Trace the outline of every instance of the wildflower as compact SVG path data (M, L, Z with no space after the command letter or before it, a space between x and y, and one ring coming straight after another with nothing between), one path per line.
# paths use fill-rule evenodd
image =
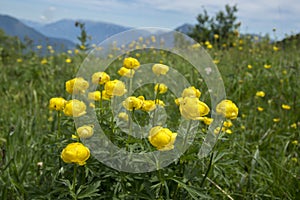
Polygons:
M256 96L259 97L264 97L265 96L265 92L261 91L257 91L259 92L256 92Z
M265 109L261 107L257 107L257 109L260 113L261 112Z
M294 123L290 125L290 127L296 129L297 128L297 124L295 123Z
M158 92L159 94L163 94L167 92L168 88L165 84L159 83L160 84L156 84L154 88L155 92Z
M97 72L93 74L92 77L92 83L94 84L98 84L102 85L109 81L110 81L110 77L107 73L103 72Z
M285 110L290 110L292 108L290 106L286 104L282 104L282 106L281 107Z
M86 160L90 157L90 153L89 149L82 144L78 142L74 143L72 143L67 145L63 150L61 154L61 157L64 162L69 163L75 163L79 165L83 165L86 164Z
M162 100L156 99L155 102L155 104L163 107L164 105L165 107L165 104Z
M232 131L230 129L226 129L225 132L225 133L230 134L232 134Z
M65 105L67 102L64 98L60 97L53 97L55 98L51 98L49 102L49 109L51 110L62 111L64 109Z
M273 46L273 49L275 52L279 50L280 49L276 46Z
M125 90L125 85L122 81L116 80L112 80L114 81L109 81L105 83L105 90L107 95L112 96L116 95L117 96L121 96L127 92L126 88Z
M152 111L152 110L156 109L156 105L154 100L144 100L143 99L142 104L141 110L148 112Z
M209 125L213 122L213 119L208 117L203 117L200 119L203 123L204 121L204 124Z
M222 127L222 129L219 127L217 127L214 131L215 134L219 134L221 132L225 131L225 127Z
M152 70L154 74L159 75L164 75L169 71L169 67L167 65L161 64L155 64L152 66Z
M23 59L19 58L17 60L18 64L19 63L23 62Z
M85 126L82 126L78 128L77 129L78 136L81 138L90 138L93 134L94 133L93 126L87 125L83 125Z
M71 94L80 94L85 93L85 90L89 87L89 83L85 80L83 78L79 77L80 78L75 78L70 80L65 83L66 89L67 92Z
M141 108L143 103L144 102L140 99L136 97L132 96L128 97L125 99L126 100L122 102L123 107L128 110L130 111L135 110L137 110Z
M233 124L232 123L230 120L228 120L224 122L223 125L226 129L227 128L232 127Z
M67 50L68 55L69 54L72 54L72 50Z
M290 159L292 160L292 161L296 163L298 162L298 159L295 157L294 157Z
M64 61L67 63L71 63L73 61L69 58L68 58Z
M183 98L186 97L195 97L200 98L201 94L201 92L193 86L189 87L183 90L183 91L181 95Z
M101 97L100 98L101 94L100 91L96 91L88 93L88 99L96 101L99 101Z
M48 63L47 59L45 58L43 58L40 63L43 65Z
M203 102L201 102L198 98L192 97L185 97L180 103L180 107L179 107L181 115L185 118L187 119L196 120L200 120L203 116L207 115L210 111L209 107Z
M232 119L236 119L238 115L238 107L230 100L222 100L216 107L216 111L218 114L222 114L225 118Z
M123 62L123 67L127 68L128 69L136 69L140 67L140 64L138 60L134 58L130 57L126 58L125 58Z
M218 34L214 34L214 39L218 39L219 37L219 35Z
M265 64L264 67L266 69L270 69L271 67L271 65Z
M207 46L208 49L212 49L214 47L210 44L208 45Z
M127 78L132 78L135 72L133 69L129 69L124 67L122 67L118 70L118 74L122 76L129 77Z
M148 139L151 144L159 150L162 151L170 150L174 148L174 145L173 145L176 139L177 133L174 133L167 128L164 128L160 126L156 126L152 128L149 133Z
M294 145L298 145L298 141L297 140L293 140L295 141L292 141L293 146Z
M219 64L220 62L221 61L216 59L214 60L213 61L214 64Z
M36 48L38 49L42 49L42 45L37 45Z
M124 112L120 112L118 115L119 118L125 121L128 121L129 117L127 116L129 115Z
M280 118L273 118L273 122L278 123L276 122L280 122Z
M250 65L247 65L248 70L249 69L252 69L253 67L253 66L249 64Z
M71 100L67 102L63 111L66 116L69 116L78 117L83 115L86 114L86 104L85 106L84 102L74 99L72 100Z
M175 103L178 107L180 104L180 103L183 99L184 98L180 97L176 99L175 98Z

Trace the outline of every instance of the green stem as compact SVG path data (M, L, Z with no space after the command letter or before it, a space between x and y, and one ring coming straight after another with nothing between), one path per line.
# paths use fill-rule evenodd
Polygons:
M211 155L208 167L204 176L201 182L200 187L202 187L208 175L212 165L212 162L214 154L212 151Z
M72 192L74 195L73 196L74 200L77 200L76 192L77 178L77 164L74 164L73 178L72 187Z
M57 120L57 138L58 140L61 136L61 113L59 110L57 113L58 122Z

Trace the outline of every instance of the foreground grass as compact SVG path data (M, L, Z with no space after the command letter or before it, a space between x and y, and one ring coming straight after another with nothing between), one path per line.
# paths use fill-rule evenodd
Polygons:
M221 199L296 199L300 194L299 176L300 172L299 160L300 92L300 63L299 50L292 43L276 51L268 41L252 42L244 38L242 42L237 39L235 47L220 50L215 48L207 49L217 64L222 75L226 89L227 96L238 105L240 112L238 120L233 123L232 134L226 134L217 143L211 162L212 166L206 181L202 182L205 173L210 162L210 157L198 160L196 153L202 141L199 137L179 161L160 171L142 174L132 174L119 172L105 166L92 157L84 167L80 167L77 175L82 188L77 188L77 197L84 199L194 199L202 198ZM0 120L0 196L4 199L71 199L69 187L73 174L73 165L62 163L60 156L61 149L71 141L71 136L74 131L72 125L72 119L63 116L64 123L62 130L64 137L57 140L56 129L57 115L48 111L48 102L51 97L60 96L71 99L64 89L64 82L73 78L85 55L81 54L71 55L67 53L57 55L41 56L34 54L24 57L12 57L8 63L0 62L1 75L0 90L1 105ZM160 56L164 64L180 69L205 95L205 88L199 79L191 77L190 69L179 59L165 54ZM153 62L152 58L141 54L139 58L141 63ZM256 97L256 91L265 91L265 97ZM290 109L283 109L282 104L290 106ZM111 68L111 74L117 68ZM114 66L118 67L118 60Z

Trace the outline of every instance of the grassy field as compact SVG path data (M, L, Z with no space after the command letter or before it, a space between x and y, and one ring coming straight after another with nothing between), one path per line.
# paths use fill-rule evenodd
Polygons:
M49 100L53 97L63 97L69 101L72 97L65 89L65 82L75 77L80 66L87 54L79 50L57 54L49 47L37 47L48 48L49 53L45 56L38 53L20 53L14 45L0 47L0 52L7 48L13 48L10 55L2 56L0 63L0 97L1 101L0 122L0 199L297 199L300 195L300 162L299 158L300 124L300 51L297 45L297 40L290 40L283 44L270 43L268 39L257 40L243 37L236 39L231 47L203 45L219 68L226 90L227 98L235 102L239 109L239 114L229 131L223 133L210 155L201 159L196 157L208 127L201 122L193 143L180 159L163 169L145 173L131 173L121 172L106 166L97 160L92 153L86 164L82 166L63 162L60 156L67 144L78 141L71 136L75 133L73 118L63 115L59 116L56 111L49 111ZM186 62L167 53L158 51L150 55L137 50L129 55L138 59L141 64L161 62L180 71L191 83L203 93L199 99L210 105L207 89L200 76L193 73ZM129 137L114 125L109 107L109 101L104 101L102 110L96 105L97 110L104 113L98 120L102 122L105 133L118 145L129 149L146 146L149 142ZM159 96L166 104L166 108L169 114L166 125L171 131L176 131L180 114L171 91ZM107 71L112 80L121 78L116 72L122 65L123 57L113 62ZM135 96L142 95L149 99L155 99L152 84L134 92ZM142 112L135 112L136 120L143 124L148 117Z

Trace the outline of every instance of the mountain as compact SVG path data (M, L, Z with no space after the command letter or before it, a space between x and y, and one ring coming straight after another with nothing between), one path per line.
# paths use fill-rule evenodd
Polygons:
M176 28L175 30L182 33L187 34L192 31L192 30L194 27L194 25L188 24L186 23Z
M40 45L45 46L51 45L55 51L64 51L68 49L71 49L75 47L75 44L68 40L59 38L47 37L42 34L34 29L26 25L17 19L6 15L0 15L0 29L1 29L8 35L13 36L17 36L20 40L24 42L29 38L34 46Z
M131 28L110 23L90 21L91 20L76 20L64 19L48 24L42 25L38 23L30 21L26 23L43 34L49 37L53 37L66 39L71 41L75 43L79 43L77 38L80 34L80 29L75 26L76 21L80 22L85 24L86 31L89 36L91 36L90 44L97 44L115 34L125 31L130 30Z

